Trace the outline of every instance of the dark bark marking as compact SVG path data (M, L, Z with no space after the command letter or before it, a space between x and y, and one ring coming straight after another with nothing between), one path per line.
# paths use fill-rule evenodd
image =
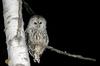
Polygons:
M17 64L14 66L26 66L23 64Z
M22 36L21 36L17 34L14 38L15 40L19 42L22 41Z
M23 58L27 61L28 61L28 58Z
M7 21L11 16L13 15L9 15L8 17L7 15Z
M3 11L4 9L3 14L4 14L8 12L9 10L9 9L4 7Z
M8 43L11 47L13 45L11 44L12 42L12 40L9 40Z
M11 21L12 20L18 20L18 17L12 17L12 19L10 14L7 18L7 21L10 17L11 18L7 23L8 25Z
M17 17L15 17L10 20L18 20L20 18Z
M6 23L9 24L11 22L9 21Z

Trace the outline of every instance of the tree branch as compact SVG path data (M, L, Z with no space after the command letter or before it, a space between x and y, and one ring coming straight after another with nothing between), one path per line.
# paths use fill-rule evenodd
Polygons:
M52 50L50 51L54 51L60 54L61 54L72 57L85 60L96 61L96 59L85 57L84 57L80 55L71 54L66 52L67 51L64 52L60 50L54 48L50 46L48 46L45 48Z

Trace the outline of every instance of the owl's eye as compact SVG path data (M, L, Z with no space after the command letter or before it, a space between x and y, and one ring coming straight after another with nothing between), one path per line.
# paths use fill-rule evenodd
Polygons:
M42 22L38 23L41 24L42 24Z
M37 23L38 22L34 22L35 26Z

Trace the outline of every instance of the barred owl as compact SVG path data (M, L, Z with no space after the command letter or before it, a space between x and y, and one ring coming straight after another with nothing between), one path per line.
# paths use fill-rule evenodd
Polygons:
M33 58L34 62L38 62L39 64L40 60L40 57L48 44L49 41L46 29L46 21L43 17L36 15L32 17L29 21L29 23L26 29L25 35L26 33L27 42L28 50L30 54L34 59Z

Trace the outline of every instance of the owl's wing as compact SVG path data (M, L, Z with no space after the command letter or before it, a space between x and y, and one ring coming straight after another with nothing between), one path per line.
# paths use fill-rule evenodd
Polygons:
M46 29L43 34L43 38L45 39L45 45L47 46L49 42L49 39Z
M29 47L31 44L30 38L30 34L26 29L25 31L26 43L28 50L29 48Z
M34 53L33 52L33 48L32 48L30 39L29 34L26 29L25 31L26 43L28 50L28 51L32 57Z

